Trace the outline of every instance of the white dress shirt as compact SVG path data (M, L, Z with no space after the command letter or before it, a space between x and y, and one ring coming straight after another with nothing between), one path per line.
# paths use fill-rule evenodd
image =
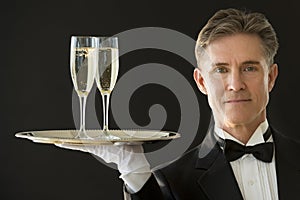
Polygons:
M277 180L276 176L275 157L275 152L274 150L273 158L271 163L267 163L259 160L255 158L252 154L246 154L240 158L234 161L230 162L232 168L236 179L243 197L246 200L278 200ZM258 127L245 146L250 146L265 142L263 136L263 135L267 130L269 126L267 120L262 123ZM243 144L228 133L223 130L219 128L215 127L215 132L220 138L225 139L230 139L241 144ZM272 135L268 140L269 143L273 141Z

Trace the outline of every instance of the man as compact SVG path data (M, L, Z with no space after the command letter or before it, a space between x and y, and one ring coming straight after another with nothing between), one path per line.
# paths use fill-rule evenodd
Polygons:
M271 127L267 120L266 107L269 100L269 94L273 88L278 74L278 66L273 62L278 48L278 44L275 32L264 15L257 13L250 13L234 9L219 10L208 22L200 32L195 49L198 66L194 71L194 78L200 91L208 97L208 102L212 112L213 119L207 135L201 145L186 153L175 161L159 167L150 173L150 168L142 154L134 154L143 150L138 147L121 147L117 150L111 151L115 155L119 155L118 161L110 159L112 156L104 153L103 149L84 150L98 155L108 162L116 162L126 186L125 188L127 195L134 199L273 199L294 199L298 197L300 188L300 166L299 162L300 144L282 135ZM62 146L68 148L72 147Z

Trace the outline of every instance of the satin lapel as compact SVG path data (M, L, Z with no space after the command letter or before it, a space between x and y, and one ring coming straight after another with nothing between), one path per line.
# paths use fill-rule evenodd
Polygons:
M208 158L204 158L206 162L201 166L201 160L198 161L197 167L203 170L207 170L203 174L198 180L198 183L202 189L207 195L211 199L226 199L237 200L243 199L237 183L230 165L223 154L220 148L216 144L216 146L208 156ZM209 167L208 170L204 168Z
M275 157L277 178L279 198L281 200L287 200L292 199L299 198L300 192L300 144L286 137L273 129L272 132L274 140L275 146Z
M202 190L206 193L209 199L222 199L241 200L243 199L236 180L231 167L224 155L214 136L213 128L210 128L199 150L199 158L196 164L196 168L199 170L204 170L204 171L197 181Z

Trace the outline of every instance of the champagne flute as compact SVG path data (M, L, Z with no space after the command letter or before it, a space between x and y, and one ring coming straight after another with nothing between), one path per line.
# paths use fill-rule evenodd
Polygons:
M91 138L86 134L85 125L85 117L86 103L87 97L93 85L94 81L95 73L97 62L97 56L96 52L98 45L98 40L96 37L86 36L72 36L71 39L70 59L71 75L74 87L77 94L79 98L80 108L80 128L76 137L74 138Z
M98 52L97 50L98 56L98 61L95 78L97 86L100 92L102 97L103 109L103 132L108 139L117 139L119 138L109 134L108 129L109 129L108 125L109 103L110 99L110 95L115 85L117 79L119 68L119 64L118 41L118 37L98 37L99 47Z

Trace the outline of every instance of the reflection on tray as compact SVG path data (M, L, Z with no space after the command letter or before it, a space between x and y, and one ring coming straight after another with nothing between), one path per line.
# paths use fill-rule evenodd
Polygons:
M28 131L16 133L15 136L19 138L24 138L40 143L60 143L83 144L121 144L125 143L127 144L140 142L148 142L164 140L172 140L180 137L180 134L175 132L154 130L109 130L109 134L116 136L113 140L106 137L102 130L86 130L86 134L91 138L75 138L79 130L43 130L41 131Z

